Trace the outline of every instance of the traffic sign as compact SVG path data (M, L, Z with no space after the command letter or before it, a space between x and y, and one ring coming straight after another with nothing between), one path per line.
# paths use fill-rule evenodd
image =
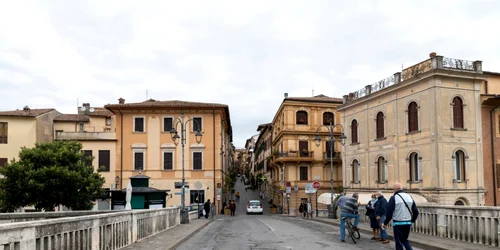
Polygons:
M201 189L202 187L202 183L198 181L195 183L195 188L197 189Z
M314 188L312 183L308 183L306 184L305 185L305 193L307 194L311 194L316 193L317 189Z
M313 183L313 187L316 189L319 189L320 187L320 183L316 181L316 182Z

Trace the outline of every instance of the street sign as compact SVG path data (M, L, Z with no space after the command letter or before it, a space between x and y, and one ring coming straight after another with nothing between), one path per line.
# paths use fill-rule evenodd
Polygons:
M195 188L199 190L200 189L202 188L202 183L198 181L195 183Z
M217 201L220 201L221 199L221 195L219 193L217 196Z
M298 185L294 185L294 190L297 191L299 190L299 186Z
M311 194L316 193L317 190L314 188L312 183L308 183L306 184L305 185L305 193L307 194Z
M291 193L291 187L286 187L286 193L289 194Z
M316 182L313 183L313 187L316 189L319 189L320 187L320 183L316 181Z
M216 190L217 194L217 195L221 195L222 193L222 188L217 188L217 192Z

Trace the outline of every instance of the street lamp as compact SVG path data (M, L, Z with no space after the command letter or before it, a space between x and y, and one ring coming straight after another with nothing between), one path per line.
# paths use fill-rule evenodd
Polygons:
M177 118L174 120L176 121L175 126L172 127L170 134L175 145L177 146L179 142L178 140L179 138L182 146L182 186L181 205L181 209L180 213L181 217L181 224L185 224L189 223L189 218L187 209L185 207L185 181L184 168L185 170L184 163L184 150L186 142L186 126L190 120L194 122L198 125L198 129L195 135L197 144L200 144L202 136L202 134L199 129L201 127L197 120L190 119L184 122L184 111L181 114L181 119ZM179 124L181 125L181 135L180 137L176 128Z
M319 131L321 127L326 127L329 131L330 149L329 147L330 156L329 154L330 161L331 179L330 177L331 197L331 203L328 210L328 218L331 218L336 219L336 214L333 209L333 203L334 199L333 197L334 189L333 191L334 186L333 177L333 160L334 148L333 146L335 142L334 132L334 128L337 126L341 126L341 135L340 137L342 146L346 145L345 144L345 141L347 138L344 133L344 129L342 125L341 124L337 124L333 125L331 120L329 126L323 125L322 125L318 127L316 132L316 136L314 140L317 147L319 147L321 142L321 138L319 134Z

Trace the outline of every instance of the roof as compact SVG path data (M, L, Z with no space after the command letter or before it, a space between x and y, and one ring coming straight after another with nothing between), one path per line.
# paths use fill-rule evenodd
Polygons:
M62 121L79 122L89 122L89 116L85 115L73 114L63 114L61 115L60 115L55 118L54 117L54 121Z
M264 123L266 124L262 124L258 125L257 131L260 131L264 129L264 130L270 127L272 127L272 123Z
M84 114L90 116L91 116L110 117L114 115L114 113L103 107L91 107L88 109L93 109L94 111L95 112L91 112L87 110L85 111L81 111L81 107L78 107L78 113L80 114Z
M483 74L489 75L500 76L500 73L498 72L484 71L483 70Z
M342 104L343 103L343 99L341 98L329 97L325 95L321 94L313 97L286 97L283 101L283 102L288 101L296 101L311 102L330 103L338 103Z
M27 107L26 106L23 110L19 110L7 111L0 111L0 116L5 116L24 117L36 117L55 110L55 109L50 108L44 109L31 109Z

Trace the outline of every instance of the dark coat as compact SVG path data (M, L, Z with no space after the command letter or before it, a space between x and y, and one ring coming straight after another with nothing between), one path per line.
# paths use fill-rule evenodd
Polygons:
M387 202L386 198L382 195L383 196L380 196L375 204L375 215L378 216L382 217L382 216L386 215L387 207Z
M206 213L210 212L210 204L208 201L204 203L204 209Z

